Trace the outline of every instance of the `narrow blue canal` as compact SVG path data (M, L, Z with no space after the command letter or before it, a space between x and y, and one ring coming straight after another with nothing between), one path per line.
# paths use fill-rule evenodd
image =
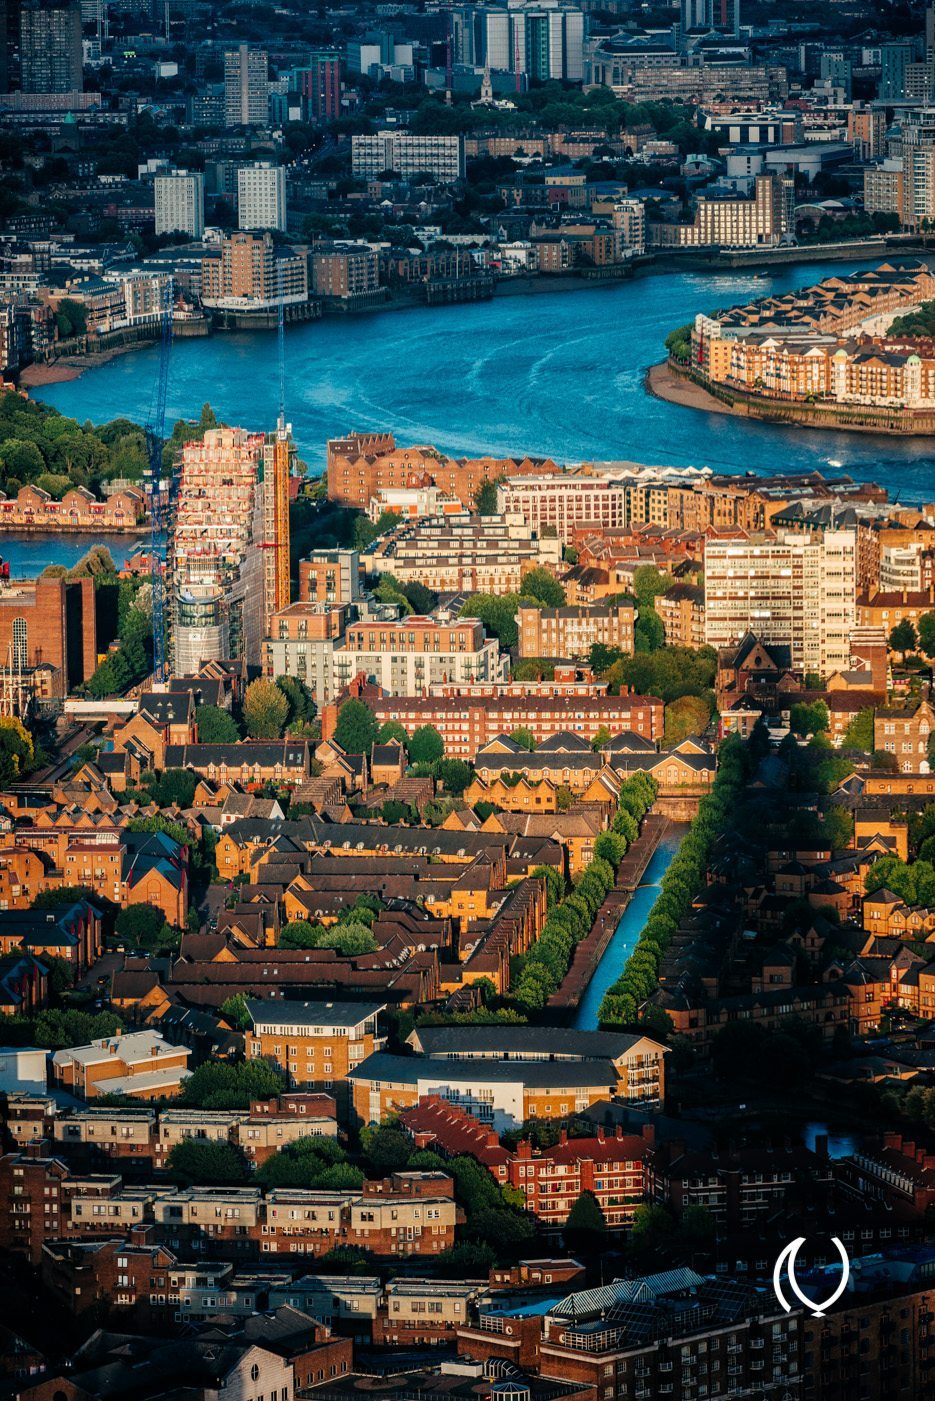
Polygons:
M619 975L636 944L658 894L661 881L688 829L688 823L670 826L651 858L640 884L624 911L613 935L580 1002L575 1019L575 1026L584 1031L598 1028L598 1013L603 996Z

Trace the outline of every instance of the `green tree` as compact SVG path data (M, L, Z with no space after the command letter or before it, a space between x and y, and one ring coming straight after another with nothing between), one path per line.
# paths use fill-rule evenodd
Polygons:
M473 777L473 770L468 763L460 759L442 759L435 766L436 777L444 787L445 791L455 796L460 796L471 782Z
M173 1146L167 1161L167 1170L170 1176L185 1186L222 1186L244 1184L247 1175L244 1160L234 1147L228 1143L184 1139Z
M165 935L168 931L166 917L162 910L149 904L144 903L127 906L119 912L115 921L115 931L118 936L134 947L149 952L155 951L165 946Z
M265 1100L280 1095L286 1088L285 1076L265 1060L252 1060L241 1063L209 1061L199 1066L185 1082L177 1104L207 1109L249 1109L252 1100Z
M918 623L918 636L920 649L929 657L935 656L935 612L927 612L920 617Z
M349 699L339 709L334 736L335 741L348 753L356 754L369 753L379 734L379 726L372 712L361 700Z
M316 708L310 692L306 685L296 677L282 675L276 678L276 685L285 697L288 705L286 724L288 729L311 722L315 718Z
M219 1010L221 1015L228 1024L237 1030L244 1031L248 1030L251 1025L251 1021L246 998L243 994L234 994L223 1002Z
M916 648L917 640L916 628L910 619L906 618L899 622L891 631L889 637L889 649L904 656Z
M393 1122L386 1122L379 1125L362 1129L360 1134L361 1148L365 1161L373 1170L382 1175L403 1169L407 1164L412 1152L412 1144L407 1134Z
M597 1199L591 1191L585 1190L578 1195L570 1210L563 1231L566 1244L573 1250L599 1250L606 1237L606 1221Z
M243 717L248 734L255 739L275 739L281 737L289 712L289 701L277 685L268 679L258 678L247 687L243 703Z
M830 718L827 705L821 700L810 703L802 702L793 705L790 710L790 726L793 732L804 737L810 735L827 732L830 727Z
M536 747L536 739L532 732L526 727L518 727L511 732L510 737L513 741L524 749L530 752L534 751Z
M475 490L473 499L476 512L483 517L497 514L498 502L497 484L491 480L485 480Z
M540 602L547 607L559 607L564 606L566 599L564 587L550 571L542 567L536 567L529 571L522 579L522 597Z
M234 719L228 711L213 705L203 705L198 708L196 715L199 742L213 744L234 744L240 740L240 731Z
M395 739L405 747L408 743L408 736L404 727L398 721L387 721L382 724L379 729L376 742L383 745Z
M408 751L410 762L414 764L434 764L443 758L444 752L444 743L439 731L433 726L429 724L419 727L414 731L408 744Z
M842 743L844 748L856 748L867 754L873 752L874 742L874 717L875 713L873 707L864 707L854 715L844 734Z
M665 707L664 726L664 745L671 747L690 737L703 734L710 722L711 714L706 701L699 697L691 696L682 696Z
M498 595L478 593L470 596L461 608L460 616L477 618L482 621L488 634L498 639L504 648L516 647L518 642L518 633L516 617L520 597L515 594Z

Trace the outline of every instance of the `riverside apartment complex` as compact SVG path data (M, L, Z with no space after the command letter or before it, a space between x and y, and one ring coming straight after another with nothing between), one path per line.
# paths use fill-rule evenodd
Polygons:
M282 427L269 436L232 428L209 429L201 441L187 442L182 451L171 550L174 667L181 673L197 670L203 661L227 658L257 663L272 615L289 602L288 552L289 548L288 483L296 455L288 431Z

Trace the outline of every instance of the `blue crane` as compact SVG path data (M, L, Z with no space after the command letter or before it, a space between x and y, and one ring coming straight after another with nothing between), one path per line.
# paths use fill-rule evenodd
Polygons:
M170 463L169 481L163 479L163 466L167 392L172 336L173 296L173 281L170 275L163 286L160 320L161 333L158 372L145 431L149 464L147 478L150 515L150 557L152 592L153 676L156 684L167 680L166 616L167 612L168 523L173 469Z

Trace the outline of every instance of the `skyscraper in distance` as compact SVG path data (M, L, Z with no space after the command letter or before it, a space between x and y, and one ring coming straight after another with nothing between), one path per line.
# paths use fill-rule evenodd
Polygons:
M20 85L24 92L35 93L72 92L81 90L83 73L81 0L23 0L20 12Z
M225 92L225 121L228 126L264 126L268 123L269 109L268 57L265 50L251 48L246 44L239 44L237 48L226 52L224 58Z

